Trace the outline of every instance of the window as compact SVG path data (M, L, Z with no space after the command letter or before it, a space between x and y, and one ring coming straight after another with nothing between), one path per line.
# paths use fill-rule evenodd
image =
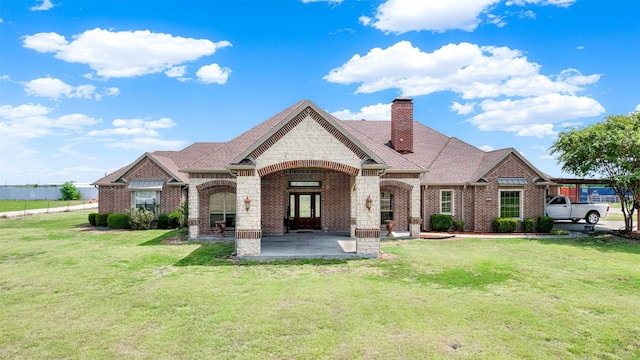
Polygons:
M140 209L144 207L145 209L154 212L157 216L160 206L160 192L154 191L132 191L132 201L133 207Z
M210 196L209 208L210 220L210 227L215 228L217 221L225 221L225 227L235 227L236 207L236 194L225 192L221 193L217 193Z
M452 215L454 214L454 194L453 190L440 190L440 212L441 214Z
M321 187L321 182L319 181L290 181L289 183L289 187Z
M522 219L522 191L518 190L512 191L514 190L500 190L500 217L506 217Z
M394 220L393 213L393 194L388 192L380 192L380 202L381 220L381 224L385 224L385 220Z

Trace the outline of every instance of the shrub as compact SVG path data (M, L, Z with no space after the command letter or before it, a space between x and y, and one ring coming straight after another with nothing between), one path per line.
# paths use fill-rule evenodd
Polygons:
M458 219L454 220L453 221L453 227L454 231L463 232L465 223L464 220Z
M96 226L101 227L107 227L108 225L108 218L109 214L107 213L98 213L96 216Z
M96 218L98 214L99 213L90 213L88 216L89 223L93 226L95 227L96 225Z
M69 182L65 182L62 186L60 190L61 190L61 200L77 200L81 198L81 192L77 189L73 183Z
M554 219L550 217L546 216L542 216L538 218L538 231L542 233L550 233L553 228L554 224Z
M113 213L109 215L107 219L109 229L125 229L129 227L129 223L130 219L128 214Z
M169 219L169 228L175 229L181 227L182 222L181 220L182 216L181 212L177 210L172 212L168 215Z
M451 215L438 214L432 214L431 217L431 226L432 230L437 231L447 231L451 228L453 221L453 219Z
M129 213L130 219L130 227L135 230L145 230L149 229L154 217L154 213L150 211L143 207L142 209L132 208Z
M501 233L514 232L516 229L519 221L515 218L499 218L497 217L492 220L492 228L493 232Z
M536 223L534 219L530 218L525 218L523 221L523 228L524 232L528 233L532 233L535 232L536 227Z
M161 214L158 216L157 225L158 229L169 229L169 216L166 214Z

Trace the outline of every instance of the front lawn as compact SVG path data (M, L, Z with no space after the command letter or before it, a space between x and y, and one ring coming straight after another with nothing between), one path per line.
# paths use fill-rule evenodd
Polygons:
M87 211L0 220L0 358L40 359L63 358L110 359L135 358L162 359L317 359L417 359L432 358L529 359L639 358L640 349L640 245L608 237L588 238L577 241L560 239L536 240L509 239L489 240L469 239L429 241L421 240L383 242L384 258L346 261L282 261L274 263L236 262L228 258L234 246L223 243L205 245L180 242L176 231L101 231L87 226Z

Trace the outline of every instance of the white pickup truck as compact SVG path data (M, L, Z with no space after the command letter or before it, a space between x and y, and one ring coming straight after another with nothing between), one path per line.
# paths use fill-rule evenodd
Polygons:
M594 225L598 223L599 219L607 216L610 208L608 204L584 203L572 203L568 197L563 195L557 195L547 202L545 209L546 215L556 220L571 220L575 223L584 218L587 224Z

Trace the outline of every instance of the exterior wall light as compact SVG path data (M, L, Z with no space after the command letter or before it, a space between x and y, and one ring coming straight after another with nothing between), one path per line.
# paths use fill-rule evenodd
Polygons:
M370 210L372 205L372 201L373 201L370 195L369 195L367 199L366 198L366 203L365 203L367 210L371 211Z
M250 205L251 201L249 197L248 196L244 199L245 207L246 211L249 211L250 207Z

